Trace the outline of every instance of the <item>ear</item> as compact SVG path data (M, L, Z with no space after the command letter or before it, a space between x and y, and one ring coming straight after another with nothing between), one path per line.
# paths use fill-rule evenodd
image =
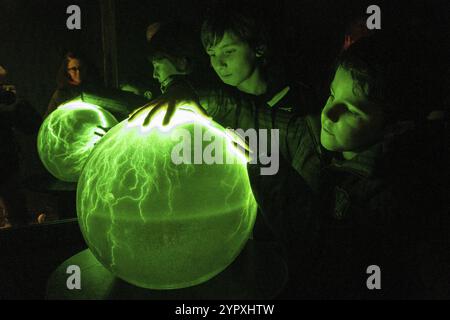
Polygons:
M267 48L265 45L259 45L261 46L257 46L255 50L256 54L256 57L259 58L263 57L265 55Z

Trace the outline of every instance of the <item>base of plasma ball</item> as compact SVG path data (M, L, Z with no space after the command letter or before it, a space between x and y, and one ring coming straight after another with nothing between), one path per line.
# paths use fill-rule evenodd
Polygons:
M273 299L277 297L286 285L287 279L287 267L278 247L274 243L264 242L257 242L249 240L237 259L225 270L207 282L196 286L175 290L154 290L137 287L116 277L95 258L89 249L84 250L66 260L53 272L48 281L46 299L51 300L170 300L204 299L223 300ZM77 265L81 273L80 282L81 290L70 290L67 286L69 274L66 272ZM75 282L70 282L73 287Z
M136 286L153 289L172 289L188 287L207 281L225 269L238 255L250 236L256 216L256 202L252 193L247 172L246 160L232 144L224 129L190 112L177 112L171 127L153 126L142 128L138 119L132 123L124 121L110 130L94 149L79 179L77 193L77 210L81 231L94 256L109 270L118 277ZM186 146L184 158L193 160L196 147L194 137L198 132L215 136L210 142L200 144L200 153L211 149L211 141L217 146L217 154L222 153L235 162L230 164L180 163L174 153L182 152L178 147ZM161 117L153 120L151 124L163 121Z
M55 177L60 180L70 182L76 182L87 159L96 144L106 132L109 129L118 123L114 116L107 111L97 106L83 102L79 100L75 100L67 103L60 106L47 117L41 126L38 135L37 147L39 156L46 169Z

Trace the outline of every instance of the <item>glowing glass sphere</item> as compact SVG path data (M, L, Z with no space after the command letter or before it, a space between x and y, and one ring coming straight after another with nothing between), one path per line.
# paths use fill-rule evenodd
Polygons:
M45 167L52 175L61 180L71 182L77 182L87 158L96 144L106 132L109 129L118 123L114 116L107 111L97 106L83 102L79 100L75 100L60 106L47 117L41 126L38 134L37 145L38 153L41 160Z
M77 209L80 227L88 246L99 261L115 275L130 283L144 288L161 289L171 289L192 286L208 280L222 271L237 257L251 234L256 216L257 205L250 186L246 165L247 160L233 144L231 139L222 127L189 111L177 111L169 127L162 127L162 114L157 114L148 127L142 128L143 117L129 123L127 119L110 130L94 149L79 179L77 193ZM211 154L217 159L226 157L226 162L208 164Z

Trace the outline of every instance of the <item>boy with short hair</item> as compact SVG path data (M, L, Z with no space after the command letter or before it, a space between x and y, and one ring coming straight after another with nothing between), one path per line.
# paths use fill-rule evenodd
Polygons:
M204 48L209 56L211 66L222 83L212 86L192 82L190 77L174 77L163 99L153 103L145 124L162 105L169 102L164 122L168 122L175 111L176 101L187 100L197 100L210 116L224 127L236 129L277 129L284 124L282 119L288 119L293 114L303 117L312 113L316 110L315 97L310 88L297 81L290 81L280 72L280 68L271 61L270 49L263 21L257 19L250 7L245 9L241 2L237 8L228 2L210 10L202 25L201 37ZM295 168L302 174L301 179L289 163L290 156L282 141L279 173L275 177L269 178L273 193L265 201L281 203L288 194L294 191L287 186L295 183L309 194L318 184L319 160L304 119L297 122L302 128L295 131L304 134L302 145L304 149L299 165ZM259 177L259 167L251 166L252 183L257 194L260 182L258 181L267 177ZM274 207L265 211L281 211L282 208ZM265 116L258 117L262 110ZM152 47L154 38L149 42Z
M283 110L289 112L295 112L303 116L314 113L318 111L315 95L309 87L297 80L293 81L285 74L283 66L279 62L280 58L275 55L270 42L269 31L262 15L255 13L256 9L252 6L227 2L217 5L210 10L202 24L201 33L201 38L203 46L210 59L210 63L214 71L224 84L236 88L235 94L242 93L238 96L246 96L256 100L260 106L266 106L272 109Z
M178 76L190 75L198 66L200 53L197 49L194 33L191 31L192 27L180 22L166 22L164 23L153 23L147 29L147 40L149 44L148 60L153 64L153 76L160 84L162 93L164 93L173 80Z
M423 127L414 129L414 121L428 101L427 87L433 87L419 71L428 61L422 61L415 56L416 48L410 43L403 44L397 39L387 37L381 33L360 40L344 51L338 60L328 100L322 111L320 140L330 159L321 172L320 202L314 217L318 222L318 231L314 250L314 259L307 275L298 273L295 284L290 289L289 296L303 296L309 287L308 297L331 298L414 298L431 296L443 288L439 283L448 281L447 273L436 276L440 281L435 282L440 288L433 288L421 272L431 260L429 255L448 269L447 259L449 222L444 191L448 185L448 179L441 180L438 176L448 171L445 164L449 154L443 151L448 142L444 135L439 135ZM365 270L372 265L380 266L382 273L381 290L369 290L366 284L370 275ZM305 262L294 258L290 261L303 273ZM297 250L305 250L299 242ZM436 159L436 151L443 157Z

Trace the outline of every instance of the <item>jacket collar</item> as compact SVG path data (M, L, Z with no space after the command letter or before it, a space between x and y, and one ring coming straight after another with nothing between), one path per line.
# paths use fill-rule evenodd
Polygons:
M411 134L414 132L415 126L413 121L403 121L395 124L389 134L385 135L382 141L375 144L358 154L352 160L344 160L334 157L329 166L339 170L347 170L351 172L367 178L377 175L387 174L387 171L392 170L397 165L396 161L400 147L407 145L412 138ZM412 152L411 150L407 150L407 152Z
M338 170L347 171L360 176L367 178L371 177L377 174L383 155L383 143L378 143L365 150L358 154L353 158L349 160L340 159L336 157L333 157L329 166L329 168Z

